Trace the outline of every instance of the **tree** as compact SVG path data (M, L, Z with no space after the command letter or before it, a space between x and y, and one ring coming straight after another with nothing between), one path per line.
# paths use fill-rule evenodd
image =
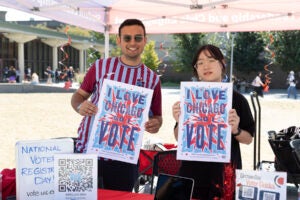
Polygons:
M199 33L194 33L190 34L174 34L173 36L175 43L175 48L171 49L171 51L174 51L177 59L172 61L172 65L176 68L176 71L191 71L190 67L195 53L199 47L201 45L206 43L204 39L206 35Z
M155 71L156 71L160 62L158 55L155 51L155 41L150 41L145 45L143 54L141 55L142 61L146 66Z
M90 67L96 60L101 58L101 55L99 51L93 47L91 47L87 49L87 56L88 54L87 58L87 62Z
M285 71L291 71L289 70L299 71L300 69L300 31L279 31L277 32L273 32L274 38L274 44L275 59L277 64Z
M110 52L110 56L115 57L122 55L121 54L121 48L119 46L115 46L117 47L112 48Z
M91 37L91 33L92 31L86 29L82 29L82 28L75 26L65 25L58 28L59 33L60 32L61 32L71 35L73 35L85 37Z
M100 52L93 47L91 47L87 50L88 58L87 56L87 61L89 64L90 65L96 61L96 60L101 58L101 56ZM96 43L104 43L105 38L103 33L101 33L92 31L90 32L92 39L90 39ZM116 39L115 41L116 36L114 35L110 35L109 38L109 42L112 46L116 46ZM114 48L113 48L110 53L113 56L118 56L120 51L118 48L118 47Z
M265 44L261 35L261 34L254 32L238 32L240 33L236 33L235 39L234 54L234 68L238 70L239 71L248 73L252 71L262 71L263 67L266 63L265 57L261 55L264 54L264 48Z

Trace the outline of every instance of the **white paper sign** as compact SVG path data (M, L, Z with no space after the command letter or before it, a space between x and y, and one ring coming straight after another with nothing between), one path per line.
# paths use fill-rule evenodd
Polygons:
M98 107L98 113L96 114L92 129L88 143L87 153L98 154L98 156L110 159L136 164L138 160L140 150L144 131L144 125L148 118L149 110L152 98L153 90L123 83L105 79L102 87Z
M276 172L258 171L236 170L236 199L239 200L286 200L287 197L286 188L287 175L286 172Z
M45 140L23 141L18 141L16 144L16 192L17 200L54 200L54 154L67 153L73 153L74 147L72 138L66 138L64 139L49 139Z
M97 169L98 159L96 154L55 154L54 157L54 177L55 199L73 200L77 199L84 200L97 200L97 191L98 187L97 184L98 176Z
M180 95L180 100L181 114L179 122L178 137L177 159L182 160L206 161L215 162L229 162L231 153L231 128L228 122L228 113L232 106L232 83L200 82L181 82Z

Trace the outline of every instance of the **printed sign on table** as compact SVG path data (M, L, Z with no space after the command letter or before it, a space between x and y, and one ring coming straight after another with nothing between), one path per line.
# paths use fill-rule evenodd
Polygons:
M180 95L180 100L181 114L179 122L178 137L177 159L182 160L206 161L215 162L230 162L231 142L231 128L228 122L228 113L232 106L232 83L200 82L181 82Z
M286 200L287 195L286 186L287 176L286 172L276 172L258 171L236 170L236 199L239 200Z
M54 177L55 199L61 199L70 200L74 199L87 200L97 200L97 169L97 161L98 159L96 154L55 154L54 157Z
M102 87L98 107L98 113L96 114L92 129L88 143L87 153L95 153L99 156L105 158L136 164L138 160L139 152L141 147L144 130L144 125L148 118L149 110L153 94L153 90L123 83L105 79Z
M64 139L53 139L41 140L19 141L16 144L16 192L17 200L37 200L35 199L44 200L54 200L54 154L67 153L73 153L74 146L72 138L66 138Z

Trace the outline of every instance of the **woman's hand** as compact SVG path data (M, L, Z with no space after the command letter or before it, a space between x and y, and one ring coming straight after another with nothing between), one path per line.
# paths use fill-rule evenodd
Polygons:
M172 111L173 117L177 123L178 121L179 123L180 109L180 101L177 101L172 107Z
M237 114L235 109L231 109L229 112L229 124L231 127L231 131L232 133L236 133L240 130L238 130L240 121L240 118Z

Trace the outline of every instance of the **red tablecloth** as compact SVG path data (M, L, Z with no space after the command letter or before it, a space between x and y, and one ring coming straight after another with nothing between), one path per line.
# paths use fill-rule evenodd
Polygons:
M120 191L108 190L102 189L98 189L98 199L101 200L153 200L154 196L149 194L135 193Z

